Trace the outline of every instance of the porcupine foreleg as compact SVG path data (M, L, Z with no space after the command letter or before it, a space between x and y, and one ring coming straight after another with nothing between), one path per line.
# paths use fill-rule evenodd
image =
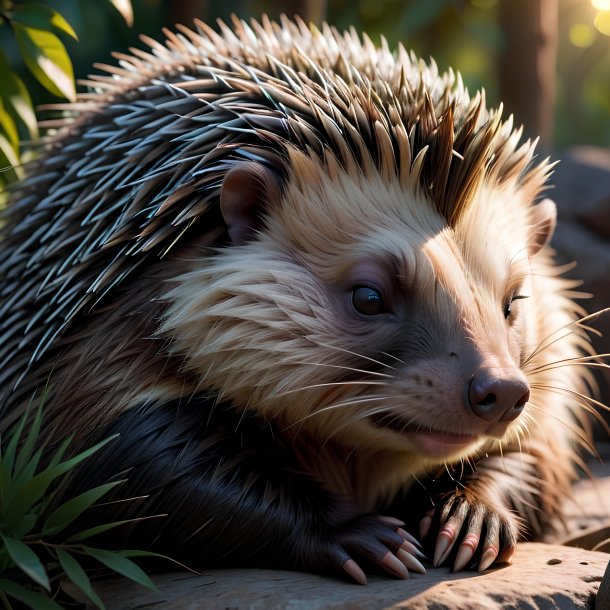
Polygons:
M147 495L146 499L107 505L100 509L104 521L128 519L163 513L168 516L136 522L114 534L121 544L153 549L199 566L262 566L347 575L363 585L367 580L360 566L375 568L401 578L408 577L407 568L424 571L414 555L421 555L399 520L360 512L324 491L311 478L297 471L296 461L274 436L272 430L249 417L240 419L234 411L217 407L210 416L213 398L190 400L186 407L174 404L129 410L104 432L104 436L119 432L120 436L92 458L71 490L72 494L113 478L128 479L117 490L116 499Z
M436 508L429 511L420 524L420 532L427 537L427 544L435 549L431 555L435 566L450 562L455 572L471 566L483 571L494 563L508 561L514 552L521 528L521 522L510 503L510 491L514 486L513 475L496 469L500 465L495 462L500 458L494 457L484 464L477 463L473 469L466 469L459 481L457 477L449 487L450 491L437 494Z
M556 514L561 497L569 494L570 473L555 470L537 454L536 444L523 445L519 451L505 451L502 456L491 454L473 463L456 469L432 481L424 482L429 507L419 525L420 536L435 565L450 564L455 572L468 567L483 570L494 564L508 561L515 551L517 542L520 538L530 538L541 531L541 524ZM393 510L390 514L403 514Z

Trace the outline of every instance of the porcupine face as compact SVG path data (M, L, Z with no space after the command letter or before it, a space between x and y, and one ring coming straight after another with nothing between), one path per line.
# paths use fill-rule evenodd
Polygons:
M216 390L221 398L280 422L285 430L303 431L323 441L333 440L346 447L417 454L423 463L433 464L470 455L487 441L510 436L522 426L529 396L529 384L519 365L536 338L528 335L528 310L534 307L529 256L540 248L552 227L553 204L533 207L519 192L482 185L469 209L452 228L420 193L406 192L397 182L348 175L329 158L325 167L301 153L293 153L293 176L256 237L220 251L218 256L195 258L190 274L180 277L168 297L173 301L161 332L173 336L173 349L186 356L186 367L201 377L201 386Z

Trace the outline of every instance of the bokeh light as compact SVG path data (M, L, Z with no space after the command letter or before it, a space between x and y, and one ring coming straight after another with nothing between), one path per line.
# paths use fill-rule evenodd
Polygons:
M594 20L594 24L596 29L601 33L606 36L610 36L610 11L600 11L596 16Z
M610 10L610 0L591 0L593 6L597 9L603 11Z
M586 48L591 46L595 41L597 34L595 30L591 25L584 23L575 23L570 28L568 34L571 43L577 47Z

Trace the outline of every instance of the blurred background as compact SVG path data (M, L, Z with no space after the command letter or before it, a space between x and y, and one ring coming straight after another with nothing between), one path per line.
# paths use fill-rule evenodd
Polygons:
M0 205L3 184L17 177L23 142L38 136L31 108L74 95L74 77L83 78L95 71L94 62L115 63L110 51L124 51L133 46L146 47L138 38L141 33L163 41L162 29L178 23L191 24L195 17L213 23L218 17L228 21L232 12L245 19L265 13L271 16L300 14L306 22L320 23L324 19L340 29L351 27L367 32L376 43L383 34L392 48L398 41L424 58L433 57L443 71L450 66L460 71L471 92L484 86L489 107L504 102L504 114L514 113L517 125L524 124L526 136L541 136L540 153L561 160L552 179L553 187L549 194L558 203L560 222L553 242L561 262L579 261L572 275L584 279L583 291L596 295L584 304L590 312L610 305L610 0L131 0L0 0L0 168ZM601 315L594 325L610 338L610 315ZM610 352L609 339L596 339L598 351ZM606 402L610 402L610 375L602 382Z
M139 33L162 39L161 27L182 23L189 24L196 16L212 23L219 17L226 20L234 13L243 18L260 15L299 14L307 21L319 22L326 20L342 29L352 25L369 34L377 43L382 33L393 46L399 41L425 59L432 55L442 69L452 66L460 71L471 90L484 86L491 106L503 99L506 109L516 114L517 122L524 122L528 132L542 136L546 146L564 147L584 143L610 147L610 0L221 0L133 0L133 24L129 26L110 2L83 0L38 0L60 13L73 28L79 39L62 36L78 79L91 73L93 62L111 61L110 52L142 44L138 39ZM33 94L35 104L53 99L28 74L10 29L0 27L0 45Z

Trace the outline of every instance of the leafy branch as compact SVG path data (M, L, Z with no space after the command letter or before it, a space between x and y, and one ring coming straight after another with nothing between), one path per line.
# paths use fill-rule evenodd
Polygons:
M42 405L31 418L26 412L12 432L6 444L2 441L0 451L0 598L5 608L12 609L11 600L15 600L35 610L59 610L60 606L52 599L53 583L62 578L68 578L97 608L104 609L104 604L94 590L91 581L82 563L93 561L145 587L156 589L151 580L130 558L140 556L167 558L152 552L131 550L111 551L91 546L84 541L123 524L141 520L135 519L99 524L71 534L61 542L56 541L67 528L111 490L122 484L124 480L112 481L88 490L55 506L53 502L66 479L76 467L117 437L112 436L71 457L64 459L72 439L68 437L53 453L44 468L39 467L45 451L44 442L40 443ZM30 427L24 438L26 422Z
M72 62L60 36L67 36L78 41L77 34L65 18L58 12L44 4L25 0L0 0L0 28L10 28L19 52L28 70L43 87L54 96L74 101L76 97L76 88ZM12 70L6 53L0 49L0 143L0 185L16 180L20 175L20 135L32 140L39 136L35 112L30 94L22 79ZM110 0L111 4L120 12L129 26L133 23L133 12L130 0Z

